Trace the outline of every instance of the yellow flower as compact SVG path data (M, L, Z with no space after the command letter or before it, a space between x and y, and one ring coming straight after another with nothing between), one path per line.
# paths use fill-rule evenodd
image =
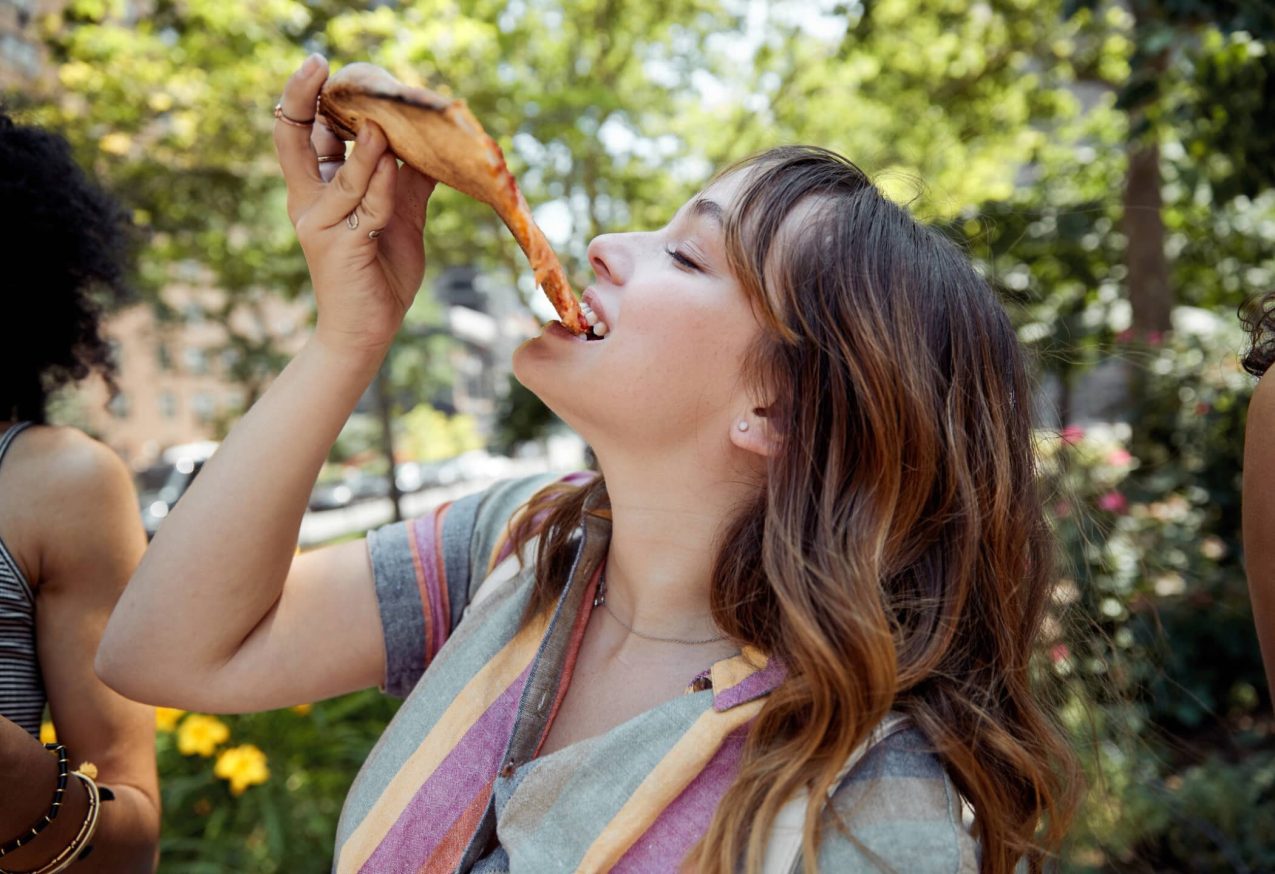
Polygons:
M56 732L53 723L47 721L42 723L40 731L40 739L41 743L57 743Z
M159 731L170 732L174 730L180 718L185 712L184 710L164 707L158 707L156 710L156 727Z
M211 757L217 745L226 741L229 737L229 728L215 717L199 714L191 714L182 721L177 731L178 749L184 755L197 754L204 757Z
M303 716L310 714L312 709L312 704L306 703L302 704L296 705L290 708L293 712Z
M250 744L246 744L227 749L220 753L214 767L214 775L228 781L233 795L240 796L248 786L266 783L269 776L266 756L257 746Z

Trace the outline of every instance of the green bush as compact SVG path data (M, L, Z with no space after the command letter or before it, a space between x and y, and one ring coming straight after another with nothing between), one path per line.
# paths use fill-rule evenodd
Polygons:
M1155 346L1121 346L1121 354L1137 365L1137 397L1130 424L1068 429L1042 444L1045 472L1054 489L1053 518L1065 558L1061 596L1071 620L1055 628L1049 662L1070 689L1069 720L1088 756L1093 787L1068 859L1075 870L1168 871L1275 871L1275 844L1270 814L1275 747L1269 718L1270 708L1245 580L1240 537L1240 456L1251 379L1240 370L1235 353L1243 343L1238 331L1219 318L1214 329L1182 334Z
M157 750L164 810L161 870L167 874L224 874L230 872L318 874L331 871L333 843L341 807L354 776L400 702L370 690L325 702L250 715L215 717L160 709Z

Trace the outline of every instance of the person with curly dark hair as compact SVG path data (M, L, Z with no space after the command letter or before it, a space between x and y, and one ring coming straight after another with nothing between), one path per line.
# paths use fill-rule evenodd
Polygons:
M1272 486L1275 482L1275 379L1265 378L1259 382L1250 401L1246 431L1243 478L1243 538L1250 595L1268 683L1275 690L1275 490ZM1247 302L1241 313L1241 320L1251 337L1250 349L1241 361L1246 371L1260 379L1275 363L1275 290Z
M5 268L5 315L0 321L0 794L0 871L61 871L74 863L76 872L150 872L156 866L160 811L154 747L155 710L120 696L100 681L92 667L104 625L146 544L129 470L115 452L77 429L46 425L46 403L54 390L97 373L113 386L110 350L101 330L103 303L125 298L129 219L119 205L75 164L66 139L36 127L20 125L0 110L0 256ZM57 743L42 745L39 735L46 702L56 729Z

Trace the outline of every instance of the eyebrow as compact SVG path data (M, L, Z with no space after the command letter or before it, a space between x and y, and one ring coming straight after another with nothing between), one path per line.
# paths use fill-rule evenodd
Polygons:
M724 212L723 207L715 201L705 198L698 198L691 203L691 214L695 216L700 216L710 218L717 222L719 226L724 224L723 216Z

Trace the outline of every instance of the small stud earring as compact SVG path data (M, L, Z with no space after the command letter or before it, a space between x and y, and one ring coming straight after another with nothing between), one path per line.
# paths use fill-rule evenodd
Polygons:
M740 420L737 425L737 429L742 432L748 431L749 427L749 423L745 420Z

